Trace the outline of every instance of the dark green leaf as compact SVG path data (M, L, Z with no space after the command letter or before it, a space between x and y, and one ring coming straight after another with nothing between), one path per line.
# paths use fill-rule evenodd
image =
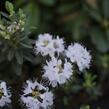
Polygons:
M55 4L55 0L40 0L40 2L48 6L53 6Z
M84 28L82 28L84 25L86 21L86 17L82 15L79 16L79 17L75 19L73 25L72 23L73 27L73 32L72 30L73 38L76 40L78 40L82 38L82 31L83 33L82 29Z
M58 13L63 14L67 13L72 12L74 7L75 7L75 3L74 6L70 3L66 4L67 3L63 4L60 6L59 7L57 10Z
M39 22L40 12L38 5L34 4L35 3L31 3L27 5L24 7L24 10L27 16L27 19L25 27L25 31L27 31L27 32L31 30L32 32L32 28L37 28Z
M95 21L101 22L102 21L102 17L100 11L96 8L95 8L88 6L84 6L84 10L88 12L88 14L91 18L97 20Z
M102 0L102 7L103 5L102 9L104 13L103 14L105 15L103 16L109 18L109 0Z
M109 48L108 42L106 38L106 35L104 34L103 33L100 29L96 28L93 28L91 31L91 37L92 41L95 45L99 51L103 52L107 52Z
M33 48L32 45L24 43L20 42L22 43L20 43L23 47L32 49Z
M23 62L23 55L22 51L16 51L15 54L16 59L19 65L20 63L22 66Z
M14 55L14 50L10 49L8 52L8 60L11 61L13 59Z
M12 67L13 71L16 75L20 76L22 72L22 65L15 62L13 62Z

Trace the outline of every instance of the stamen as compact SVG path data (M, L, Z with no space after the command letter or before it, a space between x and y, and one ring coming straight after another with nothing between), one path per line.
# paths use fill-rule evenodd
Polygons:
M0 89L0 98L4 95L3 91L4 90Z
M56 67L60 70L59 71L58 73L62 73L63 69L63 68L62 64L58 64Z
M44 40L46 41L43 41L43 46L46 47L48 45L49 41L48 40Z
M36 97L40 96L40 92L38 91L33 90L32 92L32 96L35 98L38 98Z

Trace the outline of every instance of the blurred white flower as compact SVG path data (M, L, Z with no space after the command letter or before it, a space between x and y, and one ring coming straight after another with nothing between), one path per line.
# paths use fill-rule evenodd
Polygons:
M27 80L26 83L27 83L24 88L23 93L24 93L21 97L21 101L25 104L28 109L41 109L39 108L44 109L48 109L48 107L52 107L53 103L53 95L49 90L48 92L48 88L45 87L37 82L38 81L33 82L29 80Z
M10 103L11 103L11 98L10 100L11 95L9 90L7 89L6 82L3 82L3 80L0 84L0 107L2 107Z
M74 43L74 46L73 44L69 45L67 50L66 51L66 55L69 59L70 57L71 62L74 63L76 62L78 66L80 71L82 71L86 68L89 68L91 60L91 56L89 52L88 52L86 48L84 48L81 44L77 43Z
M66 59L64 63L61 59L58 59L54 57L48 62L47 61L47 65L45 65L43 69L44 69L44 72L43 76L44 78L48 78L50 82L50 84L54 87L55 87L59 84L64 84L69 78L70 80L70 78L73 73L71 62L70 64Z
M38 37L38 39L35 44L35 50L36 54L39 53L41 53L42 56L45 56L50 55L48 56L52 57L56 54L54 53L58 53L58 54L64 51L64 42L62 38L59 38L59 36L56 36L58 37L53 39L52 37L53 36L47 33L44 34L40 34Z

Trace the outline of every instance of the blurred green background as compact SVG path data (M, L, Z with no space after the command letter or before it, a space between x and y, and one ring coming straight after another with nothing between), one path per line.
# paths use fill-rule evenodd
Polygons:
M63 87L57 88L55 92L56 95L55 100L54 108L57 109L79 109L81 105L83 105L87 104L91 106L91 109L109 109L109 0L9 0L14 4L16 11L20 8L22 8L26 14L27 16L27 22L25 28L27 32L32 31L32 32L29 37L32 39L37 39L37 35L43 33L50 33L54 35L59 35L60 37L64 37L66 44L67 45L74 42L79 42L84 45L89 49L92 56L91 68L87 71L91 74L89 75L85 75L84 78L82 74L78 75L77 74L77 78L74 78L73 82L67 84ZM31 63L29 62L25 62L23 63L22 72L21 74L13 73L7 69L9 69L10 65L5 63L4 62L5 70L3 70L3 65L0 64L0 79L3 79L9 82L10 85L14 88L13 91L13 95L12 99L13 101L12 108L15 109L21 109L21 106L19 105L19 101L16 100L20 97L18 97L18 93L20 90L22 82L29 78L36 77L40 77L39 72L41 71L41 67L40 64L44 61L40 59L42 58L36 57L35 62ZM0 0L0 11L2 11L6 12L5 5L5 0ZM91 87L86 84L82 84L83 82L87 83L87 79L90 80L90 83L94 83L93 87ZM18 92L15 91L18 90ZM16 66L15 69L16 71Z

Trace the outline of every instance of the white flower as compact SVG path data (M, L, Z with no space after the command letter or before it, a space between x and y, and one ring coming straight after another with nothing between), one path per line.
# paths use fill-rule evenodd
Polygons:
M67 81L66 80L70 79L71 76L73 72L71 63L67 62L67 60L64 61L66 62L62 62L62 60L60 59L58 59L54 57L48 62L47 61L47 65L45 65L43 69L44 69L44 73L43 76L44 78L48 78L50 82L50 84L54 87L58 86L56 85L59 84L63 84Z
M48 88L45 87L37 82L38 81L33 82L29 80L27 80L26 83L27 83L25 87L24 88L23 94L24 93L21 97L22 102L25 104L28 109L38 109L42 108L43 109L47 109L48 107L52 107L53 103L53 95L49 90L48 92Z
M56 39L55 37L53 40L52 35L46 33L44 34L40 34L38 37L38 39L35 44L35 49L36 53L41 53L42 56L47 56L48 54L51 58L52 57L56 54L54 53L58 53L58 56L60 52L61 54L64 50L64 42L62 38L58 38L60 37L58 35Z
M86 48L85 48L80 44L76 43L73 45L74 44L69 45L67 50L66 51L66 55L69 59L70 57L71 62L74 63L76 62L78 66L80 71L82 71L86 68L89 68L91 60L91 56L89 52L88 52Z
M41 34L38 36L38 40L36 42L35 47L36 53L41 53L41 55L46 56L46 55L50 55L50 56L54 55L54 49L52 43L51 44L52 40L53 40L51 35L46 33L47 34Z
M7 89L6 82L1 82L0 85L0 107L2 107L10 103L11 103L11 98L10 100L11 95L9 90Z

